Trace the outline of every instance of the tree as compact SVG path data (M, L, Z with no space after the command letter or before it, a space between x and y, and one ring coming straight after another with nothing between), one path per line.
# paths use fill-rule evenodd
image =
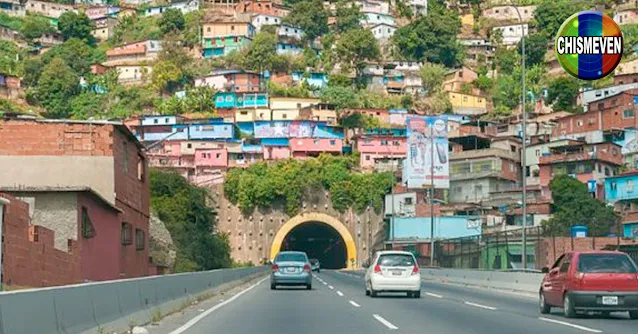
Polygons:
M353 29L343 33L336 46L336 54L338 59L343 66L343 69L347 70L354 69L357 78L361 78L367 61L377 60L380 56L380 52L378 44L371 31L367 29L358 28L360 29Z
M243 59L244 68L255 71L266 70L272 70L277 56L276 50L277 42L277 37L273 34L266 32L259 32L255 37L245 53Z
M356 93L351 87L345 87L335 86L333 87L327 87L322 90L320 95L321 101L329 103L335 106L338 111L347 108L356 108L359 104L358 98Z
M162 14L159 20L158 25L163 36L172 32L179 32L184 30L186 26L186 21L183 14L179 9L169 8Z
M79 78L69 66L60 58L55 58L43 68L42 74L37 86L36 95L39 104L47 109L47 116L54 118L64 118L68 117L70 110L69 106L72 98L79 92Z
M159 61L153 66L152 77L152 83L155 88L162 93L174 91L174 90L178 85L182 77L183 72L180 69L175 63L168 61Z
M453 11L448 10L443 6L437 3L431 3L427 16L421 16L407 25L397 29L392 39L397 51L401 57L408 60L421 61L426 61L434 63L442 64L448 67L452 67L461 62L463 57L462 46L457 43L456 37L460 29L461 24L457 13Z
M19 30L24 37L28 39L34 39L39 38L46 33L50 33L54 31L53 27L48 20L42 17L37 16L33 15L28 15L23 18L23 20Z
M103 108L104 102L104 95L100 95L92 92L83 92L72 99L70 105L70 115L72 119L76 119L85 120L91 117L104 118L100 117L100 113L105 109Z
M43 55L41 59L44 64L48 64L53 59L57 57L63 59L67 66L71 67L77 76L83 76L90 72L91 63L105 61L105 55L103 50L93 48L84 41L77 38L71 38L63 43L54 47Z
M540 34L532 34L524 37L525 41L526 66L532 66L538 64L542 64L547 50L548 39L544 36ZM519 55L522 55L522 41L519 41L518 45L518 49Z
M576 102L576 98L578 95L579 83L574 77L562 76L552 80L549 84L547 102L552 104L554 111L567 111L571 112L575 111Z
M65 40L68 40L72 38L76 38L84 41L90 45L93 45L95 41L92 31L95 26L85 13L78 14L69 11L62 14L59 19L58 26L59 31L61 32Z
M323 2L320 0L309 0L296 3L292 8L291 12L285 17L283 22L301 28L304 32L304 38L309 41L313 41L317 37L324 35L329 31L328 22L328 18L329 14L323 6Z
M494 66L496 66L500 73L512 73L519 62L519 60L516 52L517 51L498 47L495 53L495 61Z
M151 169L150 177L152 210L165 224L177 248L177 256L175 266L175 272L190 271L199 271L227 267L231 265L230 250L227 238L220 234L213 234L216 214L207 203L210 197L206 189L194 186L177 173L173 172Z
M350 87L352 86L352 82L351 78L343 74L330 74L328 80L328 84L326 84L330 87Z
M427 64L422 66L420 70L420 74L422 81L423 88L430 94L440 91L442 87L443 82L447 73L447 69L443 65L437 64Z
M535 25L539 33L547 39L553 40L554 36L559 30L564 21L574 14L591 6L591 2L586 0L543 0L537 7L534 13Z
M338 33L343 33L347 31L352 29L356 29L360 28L360 22L365 16L361 12L359 7L353 3L342 0L337 2L335 14L336 18L335 29Z
M598 235L605 235L611 232L611 227L619 218L612 208L606 205L602 202L592 197L585 184L576 179L566 175L554 176L549 185L552 196L554 216L546 225L550 233L568 235L571 226L578 225L584 225L589 227L590 234Z

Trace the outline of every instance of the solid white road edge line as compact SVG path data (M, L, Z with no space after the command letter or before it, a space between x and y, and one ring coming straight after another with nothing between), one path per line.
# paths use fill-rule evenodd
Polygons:
M348 302L355 307L357 307L357 308L361 306L355 302L351 300Z
M212 307L206 311L200 314L189 321L185 324L170 333L171 334L180 334L185 332L193 326L198 322L218 309L233 301L245 293L251 290L263 282L270 278L266 277L261 280L247 288L239 292L230 298Z
M396 330L399 328L394 325L379 315L377 314L373 314L373 317L378 321L387 327L392 330Z
M598 333L602 333L602 331L600 330L595 329L582 326L570 323L552 319L543 317L539 317L538 319L542 321L563 325L578 329L589 332Z
M443 298L443 296L441 295L436 294L427 292L425 294L432 297L439 298Z
M489 306L487 306L470 302L466 301L465 300L464 304L480 308L490 310L496 310L497 308Z
M337 291L337 293L339 296L343 296L343 293L341 291Z

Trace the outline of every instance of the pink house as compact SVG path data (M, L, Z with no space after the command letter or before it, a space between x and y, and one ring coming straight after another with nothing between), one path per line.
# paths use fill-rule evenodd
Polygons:
M227 152L225 148L217 148L213 149L195 149L195 165L198 167L228 167L228 156Z
M398 137L388 134L386 135L375 135L368 137L360 138L357 142L357 149L360 154L360 166L363 168L374 168L377 163L381 160L401 160L405 158L407 150L405 137Z
M290 147L293 157L298 158L317 156L321 153L341 154L343 147L343 139L308 138L296 138L290 140Z
M285 146L264 146L263 151L265 161L266 160L274 160L287 159L291 157L291 150L289 147Z

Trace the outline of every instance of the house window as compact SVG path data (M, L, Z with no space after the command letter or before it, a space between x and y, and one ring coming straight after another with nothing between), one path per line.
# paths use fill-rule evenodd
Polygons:
M130 223L124 222L123 222L121 226L121 244L124 245L130 245L132 242L132 227Z
M615 182L611 182L610 184L610 188L612 191L616 191L617 189L617 183Z
M191 149L192 148L192 144L190 143L188 143L187 146L188 149Z
M158 119L154 119L153 122L154 120L154 124L158 124Z
M334 140L330 140L330 145L332 146L336 145L336 141Z
M605 172L605 176L610 176L611 174L611 172L609 168L607 167L605 167L604 172Z
M211 32L211 27L207 27L207 32Z
M634 188L633 180L627 180L626 187L627 192L633 192Z
M128 144L127 142L123 142L123 168L124 172L128 172L129 168L128 167Z
M234 25L231 25L231 31L234 31L234 27L235 29Z
M623 118L633 118L634 116L634 110L632 109L628 109L623 111Z
M540 149L537 149L535 152L536 157L539 157L540 155Z
M468 102L468 97L466 96L463 97L463 102Z
M407 205L411 205L413 204L412 202L412 198L410 197L408 197L404 199L404 204Z
M87 211L86 207L82 207L81 212L81 223L82 237L86 239L92 238L95 236L95 232L94 227L91 221Z
M135 229L135 242L136 250L143 250L145 245L145 234L143 230L139 229Z
M370 156L368 155L366 155L365 158L366 161L369 161L370 160Z
M220 158L221 157L221 153L216 153L216 158Z
M604 103L598 103L598 110L600 110L604 109Z
M145 171L146 166L146 162L143 156L138 156L137 171L138 180L144 182L146 170Z
M287 114L282 114L282 118L285 119L287 118Z

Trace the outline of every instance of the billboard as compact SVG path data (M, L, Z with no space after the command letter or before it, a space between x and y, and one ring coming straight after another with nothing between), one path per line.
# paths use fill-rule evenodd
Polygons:
M434 187L440 189L449 189L449 156L448 149L449 145L448 138L447 118L443 116L423 117L425 116L410 116L406 118L407 132L407 158L404 164L405 177L404 184L407 183L408 188L426 188L431 186L433 176L434 182ZM434 169L434 175L432 175L432 165Z

